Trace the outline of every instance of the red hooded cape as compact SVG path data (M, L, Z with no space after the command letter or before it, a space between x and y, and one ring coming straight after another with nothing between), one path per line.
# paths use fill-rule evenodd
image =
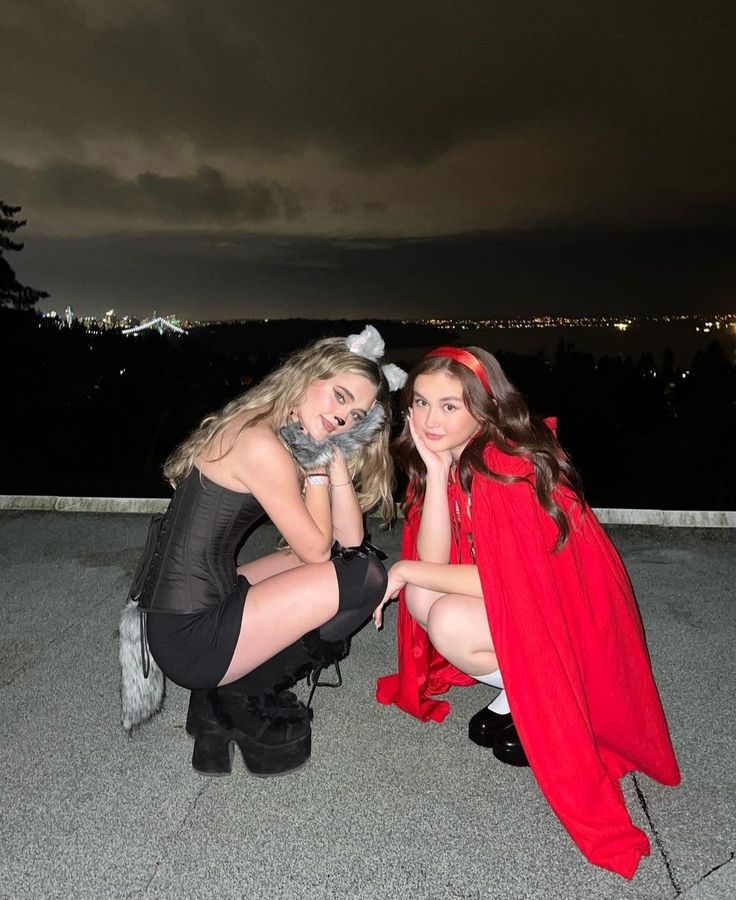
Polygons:
M560 553L552 553L558 530L535 496L531 463L488 446L484 461L495 473L520 476L531 480L508 485L476 474L471 491L472 533L491 633L515 723L531 767L544 796L581 851L592 862L630 879L650 848L647 836L630 821L618 779L635 769L666 785L678 785L680 775L650 664L638 608L622 561L590 508L583 509L565 489L554 494L571 524L570 538ZM401 593L398 618L399 672L378 680L377 700L384 704L394 704L420 719L441 722L451 709L448 702L429 699L455 685L475 684L475 680L456 669L433 648L424 629L411 618ZM415 506L406 517L401 558L417 559L416 543L420 514ZM467 539L465 548L454 549L451 562L469 561Z

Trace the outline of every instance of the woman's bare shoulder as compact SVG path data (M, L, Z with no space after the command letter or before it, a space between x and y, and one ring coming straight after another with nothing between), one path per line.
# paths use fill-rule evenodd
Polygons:
M277 458L290 458L290 455L277 435L269 424L261 422L240 430L235 439L235 448L239 455L249 457L267 452L276 454Z
M234 421L228 425L216 439L200 453L195 462L198 469L213 480L235 490L252 490L251 483L262 470L275 470L283 479L289 471L294 469L292 458L270 426L266 422L243 426L242 422Z
M296 470L293 458L272 428L266 423L258 423L241 430L234 443L232 456L234 469L238 477L246 484L250 486L256 481L293 479L296 483Z
M294 459L272 428L262 423L245 429L239 437L233 455L236 475L251 492L264 502L263 497L287 496L296 498L300 496L299 480Z

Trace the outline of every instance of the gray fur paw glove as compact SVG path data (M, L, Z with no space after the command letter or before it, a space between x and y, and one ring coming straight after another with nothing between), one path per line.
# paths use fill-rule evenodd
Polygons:
M326 467L332 459L334 448L330 447L328 441L318 442L313 438L296 422L290 421L280 429L280 434L297 463L306 471L321 467Z
M280 429L280 434L297 462L305 471L329 464L338 448L346 460L356 455L361 448L371 443L381 432L384 426L386 414L382 406L376 402L366 416L347 431L320 442L314 439L295 422L289 422Z
M381 404L375 402L364 418L359 421L348 430L328 439L328 443L341 451L344 458L348 460L354 456L364 447L372 443L383 429L386 419L386 412Z

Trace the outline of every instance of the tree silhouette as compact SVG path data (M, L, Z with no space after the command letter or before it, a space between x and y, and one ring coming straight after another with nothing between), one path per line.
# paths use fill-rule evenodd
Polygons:
M26 224L26 220L19 220L15 217L22 207L13 207L0 200L0 306L11 305L17 308L29 308L40 299L48 297L48 293L25 286L18 282L15 273L3 255L7 251L21 251L24 243L15 242L10 236Z

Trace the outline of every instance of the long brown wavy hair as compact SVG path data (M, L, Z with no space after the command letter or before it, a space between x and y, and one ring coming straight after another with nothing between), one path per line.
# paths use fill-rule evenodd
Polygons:
M473 346L465 348L479 360L487 375L492 394L487 392L479 379L467 366L443 356L425 357L411 370L401 396L401 412L405 413L412 408L415 382L419 375L442 373L458 379L461 383L464 405L481 427L465 448L458 462L458 476L464 491L469 494L474 474L479 473L496 481L509 484L526 481L533 485L539 503L555 522L558 530L554 551L560 551L567 541L571 527L565 512L555 500L554 493L559 486L569 489L582 507L584 502L581 480L551 431L540 417L530 412L524 397L509 380L495 357L483 349ZM407 510L423 501L426 482L426 468L415 446L407 422L393 445L394 454L409 478L406 503ZM489 470L482 453L490 442L503 453L529 460L534 468L534 477L506 475Z
M350 474L357 482L356 489L361 508L366 512L377 507L384 521L392 521L396 513L392 497L393 463L389 451L390 420L389 389L382 367L375 362L347 349L344 338L325 338L311 344L290 356L284 364L264 378L259 384L230 402L221 410L204 418L200 425L171 454L164 464L164 475L174 487L191 472L199 453L211 454L210 459L220 459L232 450L232 446L218 453L213 449L218 446L217 440L231 422L238 421L240 426L238 434L248 427L266 421L276 433L287 421L290 409L298 403L312 382L350 371L366 377L377 389L377 400L387 412L384 428L369 445L365 446L348 463Z

